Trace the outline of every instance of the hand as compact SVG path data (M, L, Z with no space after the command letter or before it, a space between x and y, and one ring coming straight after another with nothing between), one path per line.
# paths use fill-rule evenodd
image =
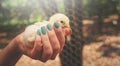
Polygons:
M56 22L53 27L49 24L48 23L47 27L44 26L41 28L40 35L36 34L36 38L34 42L28 43L32 45L32 47L28 46L28 44L25 44L27 43L23 40L23 36L22 34L18 35L15 39L16 44L18 44L19 50L24 54L34 59L39 60L43 62L45 62L50 59L55 59L56 55L62 51L65 41L65 37L64 36L65 34L63 29L61 28L60 24Z

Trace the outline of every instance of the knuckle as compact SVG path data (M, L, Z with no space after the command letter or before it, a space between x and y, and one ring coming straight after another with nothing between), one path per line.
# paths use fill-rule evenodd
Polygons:
M34 41L39 42L42 40L38 38Z
M47 41L48 41L48 37L47 36L43 36L45 37L42 37L42 41ZM44 39L45 40L43 40L43 39Z
M37 60L37 57L31 57L32 59Z
M34 55L32 55L31 58L37 60L39 58Z
M54 32L53 34L52 32L49 37L54 38L55 36Z
M59 33L62 31L60 30L55 31L58 33Z
M62 39L61 42L61 44L65 44L65 39Z
M44 59L41 59L39 60L43 62L44 63L48 61Z
M54 52L58 52L60 50L60 46L55 46L53 49Z
M49 57L53 54L53 51L51 50L49 50L45 52L45 54L48 58Z

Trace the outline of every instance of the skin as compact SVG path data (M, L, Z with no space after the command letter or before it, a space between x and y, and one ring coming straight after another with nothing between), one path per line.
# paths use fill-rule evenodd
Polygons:
M41 60L39 61L45 62L50 59L53 59L51 60L55 59L56 55L61 52L64 46L65 40L65 35L64 31L65 29L63 30L60 26L59 28L55 28L55 26L53 26L53 29L51 31L46 28L47 34L45 35L44 36L41 32L41 35L36 35L36 40L32 43L30 43L34 46L32 47L30 47L26 45L26 41L25 43L23 39L22 33L17 36L3 49L0 54L0 66L14 66L23 54L24 54L36 60Z

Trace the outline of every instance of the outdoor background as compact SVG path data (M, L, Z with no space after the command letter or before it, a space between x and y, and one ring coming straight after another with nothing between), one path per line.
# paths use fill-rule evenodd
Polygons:
M16 65L17 66L120 66L120 0L0 0L0 51L2 51L2 50L15 36L24 31L25 27L28 25L44 20L48 20L49 17L56 13L62 13L66 15L70 18L70 24L72 29L72 33L71 37L72 37L70 42L66 42L65 46L61 54L55 59L57 60L51 61L51 60L46 63L43 63L39 61L34 60L28 57L24 56L20 59Z

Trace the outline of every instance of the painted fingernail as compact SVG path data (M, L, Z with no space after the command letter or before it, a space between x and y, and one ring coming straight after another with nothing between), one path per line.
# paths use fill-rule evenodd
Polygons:
M56 22L54 24L56 28L59 28L59 24L60 23Z
M41 29L43 35L47 34L46 33L46 29L45 26L42 26Z
M38 35L40 35L40 29L38 29L37 32Z
M51 32L52 28L51 24L47 24L47 27Z

